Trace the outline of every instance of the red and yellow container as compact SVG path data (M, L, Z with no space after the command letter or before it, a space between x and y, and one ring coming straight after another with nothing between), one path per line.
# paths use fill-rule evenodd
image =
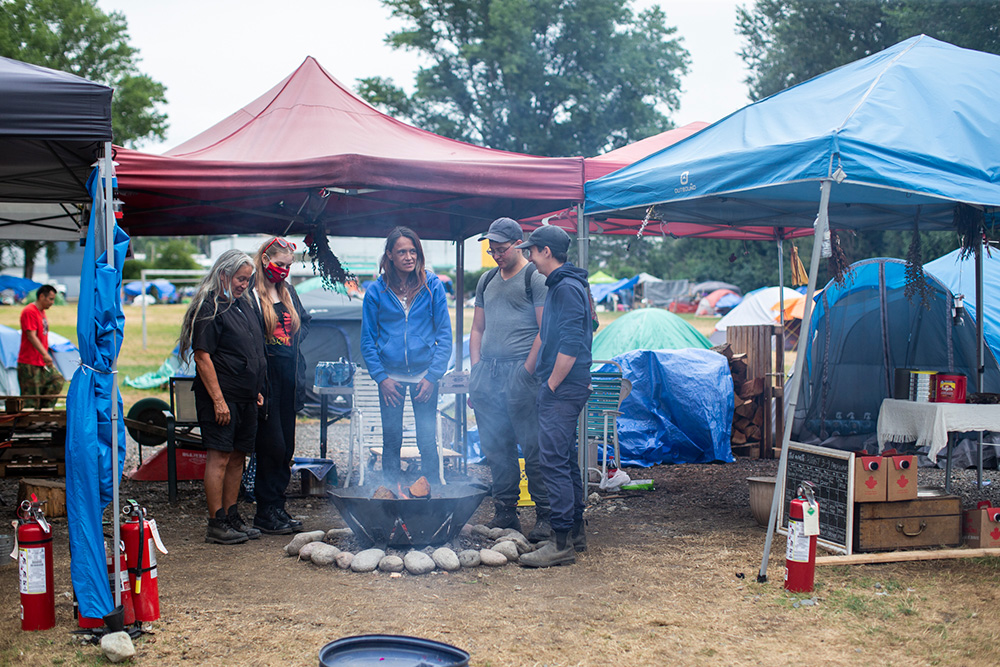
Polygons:
M963 375L958 375L938 373L935 378L934 402L959 403L965 403L967 387L967 378Z

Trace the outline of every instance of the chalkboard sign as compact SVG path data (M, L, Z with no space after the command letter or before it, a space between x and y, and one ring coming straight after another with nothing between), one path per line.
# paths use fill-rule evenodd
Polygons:
M802 481L810 481L816 488L816 499L820 507L820 531L818 543L831 550L852 554L854 479L854 453L794 442L790 442L782 491L782 507L779 524L781 534L787 534L787 519L791 500L796 496L797 489Z

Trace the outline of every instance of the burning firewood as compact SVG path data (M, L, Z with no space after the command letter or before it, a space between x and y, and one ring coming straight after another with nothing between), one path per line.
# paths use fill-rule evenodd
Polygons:
M426 477L422 476L414 482L409 488L409 493L411 497L418 498L428 497L431 491L429 483Z
M373 499L388 500L393 500L397 499L397 495L390 490L384 486L379 486L375 491L372 497Z

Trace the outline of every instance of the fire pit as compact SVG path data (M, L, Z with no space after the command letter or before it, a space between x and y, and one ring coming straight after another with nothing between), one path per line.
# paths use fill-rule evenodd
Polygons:
M372 498L373 489L369 486L332 489L328 492L339 512L358 540L365 546L378 546L418 547L443 544L457 536L463 526L476 510L489 491L488 486L478 483L464 483L455 482L445 485L433 485L429 496L418 498Z

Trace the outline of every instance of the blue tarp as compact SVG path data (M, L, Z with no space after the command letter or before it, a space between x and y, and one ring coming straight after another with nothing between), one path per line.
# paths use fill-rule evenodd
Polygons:
M9 290L13 291L14 295L17 300L23 299L27 293L42 286L42 284L32 280L13 276L0 276L0 291Z
M74 374L67 396L66 485L72 583L82 616L99 619L112 611L114 605L109 587L102 524L103 509L113 500L111 416L112 392L118 405L116 453L119 476L125 461L125 433L121 399L112 372L123 339L124 317L120 301L121 271L128 245L128 236L116 225L114 232L114 269L108 265L104 237L104 208L102 180L95 169L87 184L93 199L81 279L77 326L78 341L83 365ZM102 247L100 255L94 256L98 245ZM109 520L118 521L118 516L111 516Z
M632 382L632 391L622 403L618 426L622 465L644 467L666 463L733 462L730 442L734 405L734 393L731 374L725 357L709 350L686 349L682 350L637 350L613 358L623 367L624 377ZM605 365L601 371L616 370L610 365Z
M960 251L956 250L924 265L925 270L930 273L950 289L956 295L963 294L968 321L974 321L977 313L975 282L975 258L971 256L964 260L959 259ZM996 357L1000 357L1000 253L994 250L990 255L984 252L983 261L984 295L984 340Z
M156 279L146 282L146 293L149 294L155 286L160 298L167 301L176 295L176 289L174 285L165 279ZM126 295L134 297L139 295L142 291L142 281L133 281L124 285L123 289Z
M624 278L613 283L601 284L591 284L590 287L595 302L600 303L610 295L624 290L633 289L640 277L637 275L631 278Z
M622 215L643 218L649 205L655 205L657 219L729 226L761 224L789 227L811 227L817 214L821 180L835 178L831 188L829 215L833 228L912 228L915 219L924 227L952 228L954 201L1000 207L1000 178L995 157L1000 153L1000 134L996 130L996 110L1000 104L1000 56L965 49L921 35L751 104L682 141L618 171L585 184L587 215L623 209Z

